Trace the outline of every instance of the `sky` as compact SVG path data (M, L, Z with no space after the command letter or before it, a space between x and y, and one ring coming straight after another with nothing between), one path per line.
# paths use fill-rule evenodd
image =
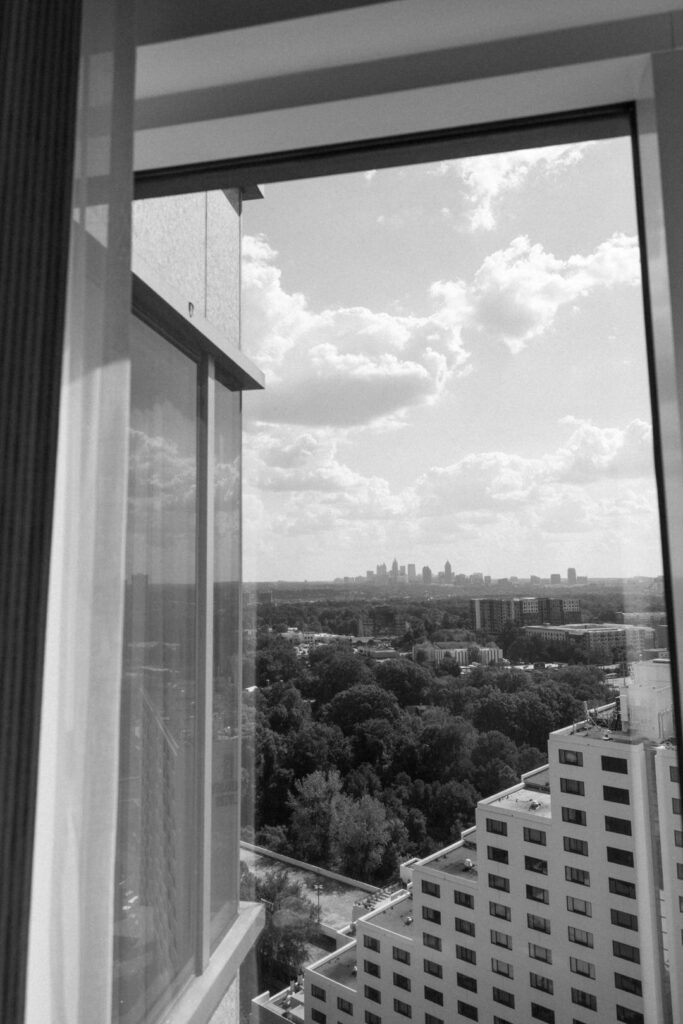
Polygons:
M456 573L482 572L495 577L565 574L569 566L588 576L659 575L661 567L633 181L628 140L621 138L269 185L262 200L245 203L243 218L243 348L266 373L266 391L244 393L244 579L322 580L361 575L383 561L442 569L447 558Z

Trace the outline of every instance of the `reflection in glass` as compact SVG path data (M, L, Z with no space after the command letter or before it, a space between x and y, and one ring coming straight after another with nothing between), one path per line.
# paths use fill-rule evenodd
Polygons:
M239 879L240 742L239 735L241 653L240 648L240 583L241 395L217 384L215 406L214 501L214 674L213 679L211 893L212 939L214 943L222 936L237 912Z
M125 607L120 752L120 783L115 902L115 927L113 1019L121 1024L139 1024L163 996L165 1003L176 990L190 967L194 949L196 894L195 868L196 704L195 629L196 578L197 365L134 318L131 331L132 367Z

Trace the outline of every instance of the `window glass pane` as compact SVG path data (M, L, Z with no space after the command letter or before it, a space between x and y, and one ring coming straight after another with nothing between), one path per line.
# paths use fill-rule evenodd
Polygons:
M131 333L130 461L127 530L125 610L120 747L120 782L115 901L114 1020L131 1024L148 1018L160 998L166 1003L191 968L195 942L196 884L196 669L195 665L197 422L197 364L134 318Z
M239 862L240 769L239 730L241 670L241 588L240 584L241 526L240 503L241 481L241 395L216 383L215 394L214 508L214 586L213 631L214 653L212 731L212 792L211 887L212 937L216 942L234 918L238 908ZM245 737L245 759L252 753L249 736Z

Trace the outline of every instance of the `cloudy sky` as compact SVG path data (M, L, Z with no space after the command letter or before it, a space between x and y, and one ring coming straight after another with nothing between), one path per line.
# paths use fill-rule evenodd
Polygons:
M264 200L246 204L243 220L244 348L266 372L267 391L245 395L245 579L323 579L360 574L382 562L429 564L436 572L449 558L455 572L527 576L575 569L585 575L656 575L661 571L633 186L627 140L579 144L267 186Z

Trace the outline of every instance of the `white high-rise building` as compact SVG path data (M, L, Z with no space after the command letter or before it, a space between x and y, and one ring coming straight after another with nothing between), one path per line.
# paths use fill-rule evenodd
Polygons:
M466 1020L498 1024L618 1022L625 1024L670 1024L683 1020L683 827L673 735L669 662L663 660L637 664L616 703L586 714L584 721L555 732L549 737L549 764L522 777L521 783L479 803L475 825L454 845L401 868L406 887L387 905L357 920L355 941L308 968L305 981L306 1023L388 1024L409 1018L422 1024L445 1024Z

